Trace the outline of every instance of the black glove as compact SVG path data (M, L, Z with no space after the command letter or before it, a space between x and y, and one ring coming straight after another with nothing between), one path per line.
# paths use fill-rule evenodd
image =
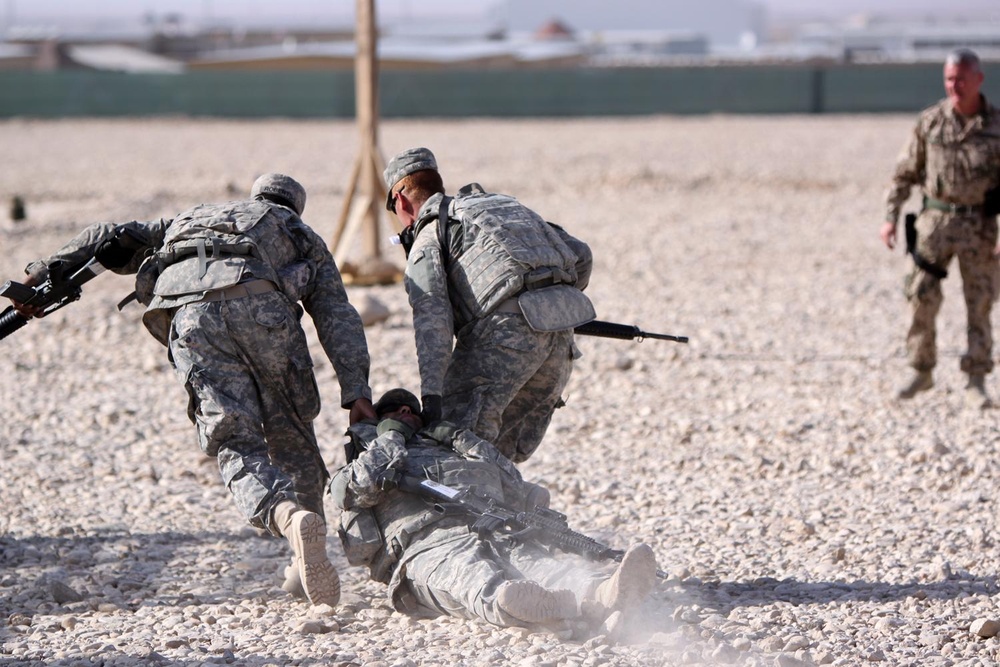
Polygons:
M441 420L442 414L442 408L441 403L442 399L440 395L424 395L421 400L422 408L420 416L425 427Z

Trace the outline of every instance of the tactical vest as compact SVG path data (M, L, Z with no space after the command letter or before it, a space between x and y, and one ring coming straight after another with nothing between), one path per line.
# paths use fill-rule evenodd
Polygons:
M280 287L277 272L265 258L260 241L269 231L266 225L258 225L269 216L295 216L293 212L266 202L241 201L224 204L204 204L180 214L168 227L161 248L146 260L137 277L137 298L148 305L153 295L168 298L201 293L233 286L252 277L271 281Z
M490 313L501 303L531 287L575 283L577 256L548 222L510 196L483 192L478 186L465 186L448 205L448 217L459 220L461 233L461 253L445 258L452 302L460 323L466 323ZM450 226L439 222L439 234L448 235ZM445 237L441 252L447 253L449 244Z

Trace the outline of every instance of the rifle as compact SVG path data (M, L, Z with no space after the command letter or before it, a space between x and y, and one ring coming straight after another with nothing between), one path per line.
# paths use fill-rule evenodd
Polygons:
M395 478L381 480L385 489L394 488L434 500L434 511L444 515L456 509L474 518L473 529L480 537L497 532L508 535L517 540L530 540L593 560L607 560L621 562L626 552L612 548L569 528L566 515L550 509L537 507L530 511L515 510L471 489L461 490L446 486L433 480L398 474ZM670 578L666 572L657 569L657 576L664 579Z
M631 340L635 339L641 341L645 338L673 341L680 343L688 343L689 339L687 336L677 336L666 334L644 332L636 326L597 320L593 320L574 328L574 333L579 334L593 336L626 340Z
M103 272L105 268L95 257L67 270L61 261L54 262L50 265L48 278L42 284L32 287L8 279L0 288L0 296L9 298L24 305L35 306L41 310L41 316L47 315L79 299L82 294L81 285ZM0 315L0 340L25 326L30 320L9 305Z
M917 218L917 214L909 213L905 215L904 224L906 247L906 252L911 255L916 266L927 273L941 280L945 279L948 275L947 270L943 268L931 263L918 253L917 248L917 231L915 225Z

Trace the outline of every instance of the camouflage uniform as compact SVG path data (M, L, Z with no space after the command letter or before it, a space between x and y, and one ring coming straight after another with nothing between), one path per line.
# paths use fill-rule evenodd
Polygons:
M498 626L526 625L497 606L497 588L505 581L532 580L547 588L571 590L579 601L587 600L608 575L576 555L560 554L558 558L532 544L518 544L507 537L480 538L469 526L467 517L434 511L432 501L398 490L382 490L379 479L388 468L407 475L430 479L457 489L475 488L508 506L523 507L533 485L523 481L515 466L492 445L468 431L443 422L415 433L392 418L379 422L378 435L358 457L335 474L330 486L333 499L343 510L341 535L348 558L353 552L351 523L359 511L371 510L378 528L379 547L366 561L372 579L389 584L389 595L395 610L416 615L450 615L465 618L479 618Z
M409 253L404 280L412 308L422 394L443 396L443 418L471 431L494 444L508 458L518 463L530 457L541 441L570 377L573 359L579 357L571 329L540 331L531 326L510 298L503 304L491 304L476 312L465 297L473 277L452 268L464 255L475 256L485 252L483 247L465 247L465 222L453 214L462 203L461 192L449 208L447 248L443 254L437 220L443 195L435 194L422 205L414 226L415 239ZM569 277L565 284L583 291L589 282L593 260L589 246L553 224L546 233L555 234L557 244L570 250L573 256L563 268ZM514 199L500 195L486 195L480 191L476 195L488 197L482 208L507 205Z
M338 269L324 242L290 208L266 201L248 200L196 207L171 220L92 225L50 258L28 265L28 273L42 279L53 261L62 259L71 265L91 257L104 242L124 232L137 242L141 250L116 273L137 274L138 299L148 306L142 320L153 336L168 347L171 361L190 398L188 415L197 426L201 449L218 460L222 479L250 524L280 535L271 515L274 505L285 498L322 517L324 485L329 476L319 450L312 423L320 410L320 399L305 335L300 323L303 306L314 320L321 343L337 372L343 407L362 397L371 399L368 377L370 363L363 327L357 311L350 305ZM252 253L211 242L211 236L194 223L232 222L251 224L256 248ZM206 238L199 250L172 255L165 248L186 231L188 244Z
M982 98L982 112L973 118L965 119L956 113L947 98L920 114L914 133L898 159L892 184L886 196L886 220L895 222L913 186L920 187L926 199L938 200L925 205L916 222L918 255L932 264L944 269L955 255L958 259L968 316L968 350L961 360L962 372L980 375L993 369L990 312L996 296L997 261L993 254L998 234L996 216L987 217L973 208L982 205L986 192L1000 183L1000 112ZM930 371L936 364L935 319L943 300L939 279L915 266L906 282L906 295L913 308L913 318L907 337L910 365L919 371ZM956 212L937 210L941 203L974 207Z

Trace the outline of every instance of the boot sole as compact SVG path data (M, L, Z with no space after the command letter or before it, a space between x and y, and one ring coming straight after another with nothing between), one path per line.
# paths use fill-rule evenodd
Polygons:
M300 512L292 517L289 540L295 555L295 562L299 570L301 583L306 596L313 605L324 604L335 606L340 600L340 582L338 573L329 559L326 550L326 526L322 517L312 512Z

